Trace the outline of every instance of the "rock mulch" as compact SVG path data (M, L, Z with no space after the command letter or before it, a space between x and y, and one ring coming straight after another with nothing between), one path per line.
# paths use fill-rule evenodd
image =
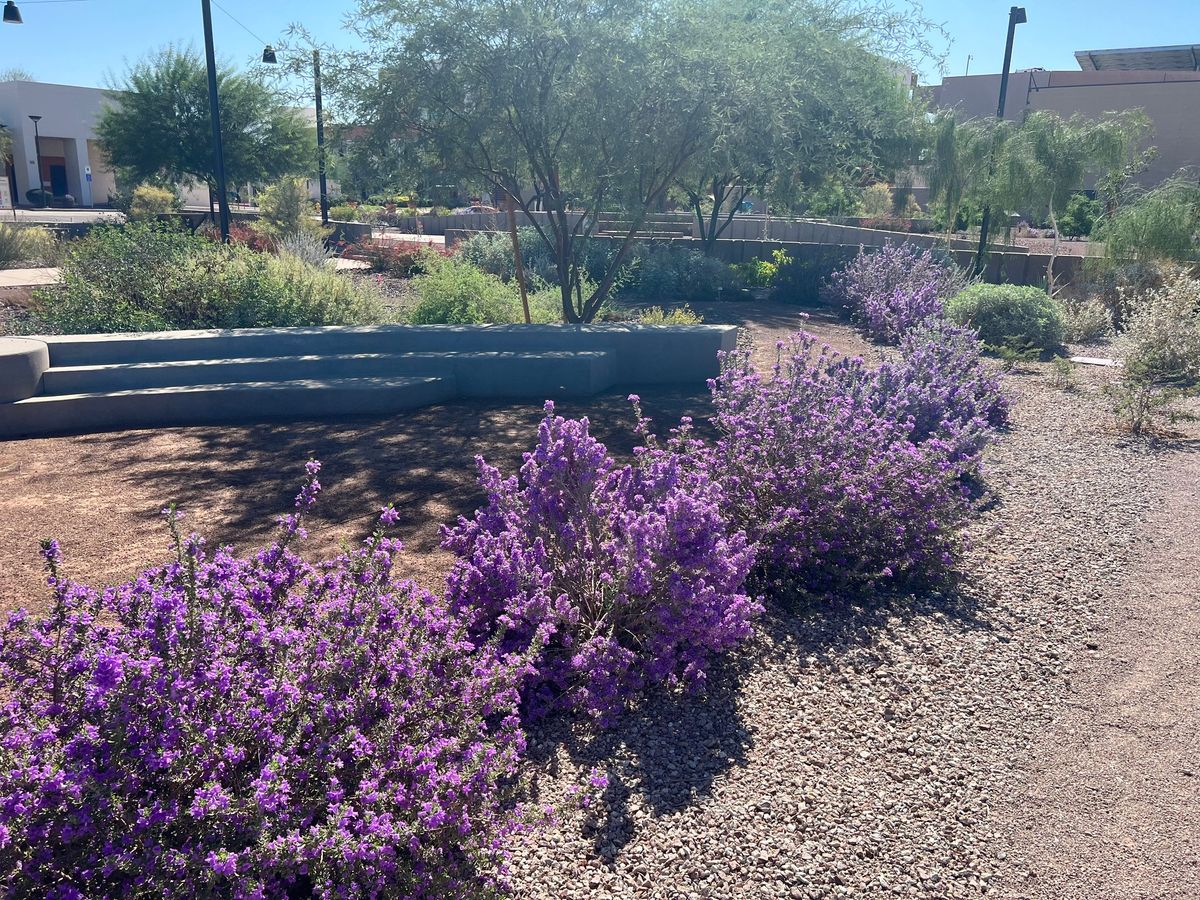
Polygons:
M1059 711L1077 669L1099 639L1095 633L1107 604L1114 602L1131 558L1131 540L1157 496L1170 459L1119 439L1099 390L1111 371L1080 371L1075 391L1051 388L1048 366L1033 366L1007 380L1016 401L1013 426L989 451L988 474L993 494L972 530L961 589L944 595L873 600L768 616L758 645L740 665L714 678L706 698L657 697L611 733L572 742L547 734L537 748L549 761L538 788L548 797L613 752L605 802L531 838L515 850L515 896L545 898L795 898L980 895L1022 884L1025 876L991 810L1011 793L1035 734Z

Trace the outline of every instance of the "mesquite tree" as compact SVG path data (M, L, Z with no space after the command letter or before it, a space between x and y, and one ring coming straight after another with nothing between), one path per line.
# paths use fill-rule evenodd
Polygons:
M884 4L837 1L764 4L755 0L730 0L720 3L679 2L676 15L692 15L710 32L709 43L723 48L712 64L720 71L710 84L716 94L708 106L703 152L693 155L676 180L673 193L694 213L706 253L731 223L743 201L754 193L774 205L791 206L829 179L850 184L876 179L891 180L915 154L921 107L914 103L896 65L887 61L926 59L938 56L928 37L940 32L911 8L898 10Z
M554 258L565 322L587 322L597 316L649 211L659 205L684 164L701 148L712 70L712 50L689 20L672 18L665 6L646 0L600 0L596 2L482 0L471 5L449 0L361 0L357 25L367 51L342 57L338 78L342 94L361 121L370 121L379 135L402 135L465 179L498 186L528 215L540 204L545 217L529 216ZM594 285L586 278L583 256L604 212L619 212L618 247Z

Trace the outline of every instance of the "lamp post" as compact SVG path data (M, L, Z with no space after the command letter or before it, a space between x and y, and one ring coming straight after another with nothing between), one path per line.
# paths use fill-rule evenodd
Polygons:
M210 105L213 135L213 147L218 196L217 195L221 236L223 242L228 243L230 221L225 170L217 84L217 77L213 39L210 0L201 0L202 9Z
M19 9L13 0L7 0L3 10L2 20L4 24L22 24L23 22Z
M44 186L40 153L40 144L39 123L42 117L39 115L29 115L29 118L33 121L35 130L35 152L37 175L37 186L42 202L42 207L47 209L48 205L47 193Z
M1026 10L1022 7L1012 6L1010 10L1005 52L1000 84L997 112L997 120L1004 120L1006 98L1010 66L1016 25L1027 23ZM982 212L980 237L975 266L975 275L983 273L990 218L990 207L985 204Z
M329 204L327 186L326 161L322 105L322 96L320 58L319 49L313 48L312 53L315 105L316 135L320 207L322 225L328 225ZM263 51L262 62L268 64L277 64L277 54L273 46L267 45Z

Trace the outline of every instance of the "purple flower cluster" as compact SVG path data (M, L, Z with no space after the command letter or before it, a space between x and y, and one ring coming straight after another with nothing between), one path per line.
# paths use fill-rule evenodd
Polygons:
M444 530L444 545L459 557L447 582L451 608L469 617L474 638L497 642L503 654L532 655L533 669L523 690L527 714L537 716L556 709L576 709L607 723L636 691L654 683L702 684L712 656L728 649L746 637L761 606L743 593L743 584L754 559L744 534L726 525L721 488L705 468L692 466L676 446L640 448L633 465L617 466L603 445L589 434L587 419L565 421L548 402L535 449L525 455L519 474L506 478L479 459L480 480L489 500L473 517Z
M999 377L985 365L981 357L982 346L974 330L934 318L903 332L899 342L899 359L884 361L873 377L874 410L885 418L907 425L909 440L919 444L935 437L946 446L951 459L963 467L966 474L975 474L984 446L994 430L1008 424L1009 402L1001 391Z
M479 896L503 877L503 839L523 822L510 799L525 741L518 717L518 689L529 668L519 654L504 659L475 644L441 600L393 574L397 544L378 531L358 549L316 566L305 563L288 547L319 490L316 462L309 464L306 484L276 543L244 559L222 549L209 555L201 539L179 533L177 515L170 513L176 560L102 593L62 577L57 542L44 544L55 606L45 619L14 612L0 632L0 880L4 895L52 897L193 896Z
M926 376L937 355L927 348L880 373L817 345L813 336L801 332L779 346L780 360L768 375L754 370L744 349L725 356L722 373L711 385L720 437L707 455L707 467L726 493L729 517L742 526L759 547L761 566L772 575L786 576L808 589L827 589L851 583L940 578L954 555L959 527L969 512L964 450L959 444L977 423L973 413L964 425L956 424L955 371L947 374L947 384ZM988 399L972 396L973 408L986 407Z
M951 262L939 260L932 249L921 249L908 244L895 245L890 242L877 249L860 248L859 255L843 269L832 274L823 291L827 300L847 308L872 339L884 343L897 343L905 332L931 318L942 318L945 301L966 287L966 279Z

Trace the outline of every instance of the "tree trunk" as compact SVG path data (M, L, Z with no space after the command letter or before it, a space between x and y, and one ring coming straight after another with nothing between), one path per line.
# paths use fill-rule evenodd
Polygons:
M514 197L511 192L506 191L508 224L514 255L515 274L518 284L522 305L525 323L531 325L531 319L525 275L516 222Z
M1052 247L1047 267L1046 282L1046 290L1049 295L1053 295L1054 273L1054 266L1060 247L1060 237L1052 199L1048 205L1048 215L1054 235Z

